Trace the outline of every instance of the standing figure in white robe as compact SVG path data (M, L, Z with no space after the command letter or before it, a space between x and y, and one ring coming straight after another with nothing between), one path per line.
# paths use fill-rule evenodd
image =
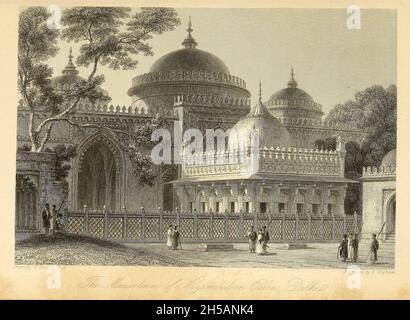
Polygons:
M349 234L348 239L348 259L349 261L353 261L354 259L354 255L353 238L353 234Z
M173 231L173 229L172 225L169 225L169 227L167 231L167 246L170 251L172 248Z
M261 229L258 230L256 245L256 252L259 256L260 255L264 254L264 247L263 234Z

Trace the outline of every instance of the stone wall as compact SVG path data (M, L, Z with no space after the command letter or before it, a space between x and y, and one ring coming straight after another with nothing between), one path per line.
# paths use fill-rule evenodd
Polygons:
M18 151L16 159L16 175L29 179L36 189L36 197L32 199L35 204L33 207L23 202L28 200L23 197L18 197L16 203L16 215L24 216L29 214L34 217L33 225L30 231L41 231L41 212L47 203L51 205L55 204L59 208L65 197L66 189L66 184L61 181L56 181L55 176L55 161L54 154L50 153L36 153L24 151ZM62 206L61 213L66 207L66 203ZM27 210L34 210L34 212L27 212Z

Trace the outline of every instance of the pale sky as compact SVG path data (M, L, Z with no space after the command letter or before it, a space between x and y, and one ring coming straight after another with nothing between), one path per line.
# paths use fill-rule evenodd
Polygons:
M256 102L258 95L258 83L262 80L263 97L265 101L275 92L285 87L290 75L290 69L293 64L298 87L309 93L315 101L322 104L326 113L338 103L342 103L354 97L355 92L376 84L386 87L391 84L396 84L397 68L397 59L396 10L361 10L361 30L349 30L346 26L347 13L345 9L335 10L323 9L176 9L183 23L174 30L155 37L152 41L154 56L139 56L139 64L136 70L128 71L113 71L106 68L99 68L106 78L103 88L107 90L112 98L111 104L129 106L132 100L126 93L131 85L131 79L135 76L148 72L152 64L164 54L182 48L181 43L186 36L188 17L192 16L193 36L198 43L198 48L213 53L225 62L232 74L245 80L252 95L252 104ZM62 43L59 55L48 62L54 69L55 75L59 75L66 64L70 44ZM73 56L77 55L79 46L73 43ZM79 67L80 75L86 76L88 71Z

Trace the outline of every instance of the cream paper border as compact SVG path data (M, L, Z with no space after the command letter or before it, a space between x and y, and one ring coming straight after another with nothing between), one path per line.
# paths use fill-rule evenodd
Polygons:
M0 198L0 299L152 299L406 299L410 298L410 221L409 206L410 197L406 195L409 174L410 144L409 126L410 114L410 68L410 1L360 1L356 0L346 1L317 0L305 1L231 1L225 0L173 1L86 1L72 1L54 0L50 3L43 1L3 0L1 5L0 34L1 43L0 56L1 71L0 76L1 89L0 100L1 111L0 122L1 138ZM51 290L47 288L48 267L14 266L14 238L15 174L17 79L17 28L19 7L35 5L105 5L138 7L144 6L197 7L236 7L331 8L346 8L350 5L357 5L363 8L381 8L398 9L398 141L397 212L396 259L395 270L383 271L377 270L361 272L361 289L352 290L347 287L347 270L316 269L199 268L104 266L61 266L61 290ZM123 278L122 283L127 286L110 286L94 288L84 288L85 279L93 276L109 276L112 280ZM288 284L292 279L300 279L304 286L290 291Z

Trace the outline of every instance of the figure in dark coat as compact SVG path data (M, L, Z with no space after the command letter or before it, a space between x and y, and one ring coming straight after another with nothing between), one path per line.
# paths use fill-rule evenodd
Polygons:
M174 232L173 230L172 237L172 248L173 250L177 250L179 245L180 248L181 246L180 233L177 226L175 224Z
M371 263L374 264L377 260L377 252L379 248L379 243L376 238L376 234L373 234L372 237L372 241L370 247L370 255Z
M342 258L344 263L348 257L348 243L347 236L345 233L343 236L343 239L338 248L338 258L339 256L341 260Z
M353 250L353 261L356 262L357 262L358 258L358 250L359 242L358 235L355 233L353 236L352 242Z
M45 208L46 209L42 211L42 217L43 227L45 231L46 236L47 235L49 234L50 222L49 217L51 213L49 204L47 203L46 202Z
M250 253L254 253L255 252L256 246L257 235L256 231L255 231L253 226L251 226L247 234L248 239L249 243L249 247Z

